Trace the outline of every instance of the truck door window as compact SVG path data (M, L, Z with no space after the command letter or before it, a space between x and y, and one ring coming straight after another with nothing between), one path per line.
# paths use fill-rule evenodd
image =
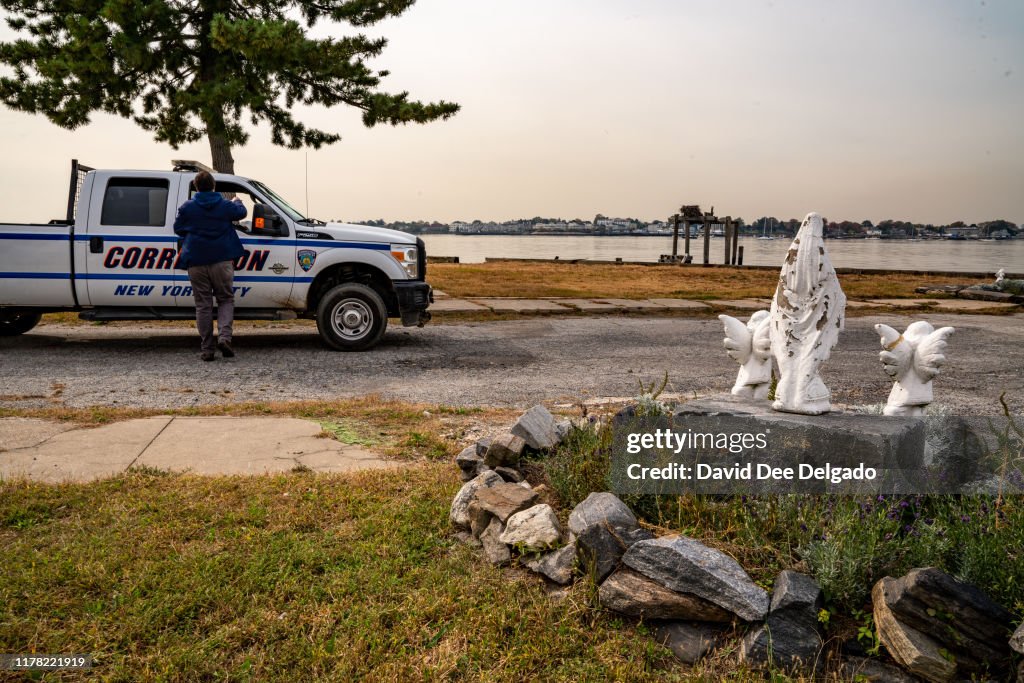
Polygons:
M246 217L239 221L235 222L235 226L245 232L249 232L251 228L251 220L253 212L253 208L256 203L266 203L266 201L258 196L254 195L251 189L238 184L227 182L217 182L215 191L221 194L227 200L239 199L245 207L247 211ZM190 191L189 198L191 199L195 193L194 187L190 184Z
M168 179L152 178L112 178L108 181L104 196L100 224L107 226L135 226L162 227L166 225L166 219L169 188Z

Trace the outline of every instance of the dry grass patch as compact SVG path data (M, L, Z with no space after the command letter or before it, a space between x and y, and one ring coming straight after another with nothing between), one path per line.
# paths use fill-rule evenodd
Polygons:
M136 473L88 485L47 486L23 483L0 484L0 537L5 547L5 579L0 586L0 652L89 652L97 659L92 675L111 680L443 680L673 680L682 677L668 652L609 614L593 611L584 590L557 604L547 598L538 579L492 568L448 535L447 509L459 483L450 464L341 477L303 474L262 477L207 478ZM72 673L61 680L85 680Z
M683 666L650 636L649 626L600 609L592 583L580 582L560 601L551 600L537 576L518 570L493 568L449 534L448 507L460 484L451 463L432 463L394 471L339 475L292 474L256 477L201 477L140 470L101 482L52 486L22 482L0 483L0 542L5 547L4 580L0 585L0 652L91 652L96 662L92 673L62 673L59 680L178 681L211 680L292 681L296 680L679 681L764 681L764 676L736 667L736 633L727 647L697 668ZM775 673L772 681L795 680Z
M639 299L647 298L728 299L771 297L779 276L777 270L695 266L679 267L630 265L510 262L495 262L482 264L431 264L430 281L434 287L456 297L516 297L529 298L552 297L605 297ZM991 280L966 277L923 276L892 273L883 275L841 275L840 279L847 296L854 299L916 297L914 287L949 283L975 284Z

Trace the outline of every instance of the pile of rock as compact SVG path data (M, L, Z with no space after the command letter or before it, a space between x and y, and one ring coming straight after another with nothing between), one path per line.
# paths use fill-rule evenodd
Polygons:
M691 538L676 536L657 538L641 526L630 508L611 492L592 493L572 510L565 530L551 506L540 501L542 487L533 488L519 469L525 452L547 453L562 443L570 428L568 421L559 422L541 405L525 413L507 433L477 442L455 458L465 483L453 500L449 519L464 541L480 546L486 559L496 565L510 564L516 556L521 565L563 587L582 575L590 575L599 587L600 604L623 614L653 621L660 639L685 662L693 663L714 649L725 626L740 621L760 624L743 646L743 658L754 666L768 662L773 651L776 664L783 652L787 664L814 664L822 643L815 627L821 594L811 578L792 572L783 573L774 600L752 580L734 559Z
M461 533L464 540L482 546L485 557L493 564L502 565L511 562L513 549L521 554L536 554L559 546L563 539L563 529L551 505L539 502L540 492L532 487L519 469L521 458L528 450L542 453L557 447L568 433L571 424L567 421L558 422L544 406L536 406L522 416L508 433L481 440L458 455L456 459L465 483L453 501L450 512L451 523Z
M518 483L525 480L518 468L520 458L527 449L539 452L547 452L557 447L567 435L571 427L570 420L557 421L544 406L538 405L523 414L509 432L493 438L485 438L463 450L455 459L462 473L462 481L467 482L487 471L495 471L506 481Z
M771 595L756 584L734 558L685 535L656 537L641 526L630 508L611 492L592 493L572 510L565 530L551 505L541 502L543 485L533 488L519 469L524 452L546 453L559 445L570 430L568 422L559 422L540 405L524 414L509 433L480 441L456 457L465 482L453 501L449 518L462 540L480 546L488 562L503 566L517 558L521 565L562 587L580 576L590 576L597 585L601 606L651 623L659 640L684 662L695 663L719 646L729 628L746 624L746 633L739 645L739 659L750 667L770 666L816 674L825 663L819 617L823 599L821 589L811 577L788 569L776 577ZM840 672L861 681L948 681L1009 675L1014 651L1024 654L1024 625L1007 642L1013 616L978 590L931 568L913 570L901 579L883 578L873 590L874 617L879 640L908 674L875 658L847 657L840 665ZM1024 664L1017 679L1024 683Z

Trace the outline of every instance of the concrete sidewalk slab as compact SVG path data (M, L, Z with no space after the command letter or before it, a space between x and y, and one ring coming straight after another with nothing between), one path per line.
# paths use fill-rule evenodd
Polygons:
M896 308L912 308L933 307L937 300L933 299L874 299L867 302L869 303Z
M80 428L62 432L35 446L13 449L0 453L0 477L7 478L23 477L50 483L69 481L90 481L115 475L132 465L173 419L169 415L120 422L96 428Z
M317 423L296 418L259 417L247 418L225 417L177 417L146 450L135 464L173 471L205 475L256 474L288 472L300 465L319 471L343 471L394 466L399 464L384 460L361 447L344 444L333 439L317 437L323 430Z
M541 312L571 312L572 309L545 299L488 298L473 297L471 301L484 305L496 312L514 312L518 313Z
M659 298L653 298L648 300L669 309L703 311L710 311L711 307L705 303L699 301L683 299Z
M475 312L479 311L486 312L490 310L485 306L462 299L445 298L440 300L436 300L430 305L429 310L433 312Z
M56 435L75 428L73 424L55 422L33 418L12 417L0 421L0 452L40 445Z
M848 299L846 305L847 309L877 309L883 307L879 304L875 304L870 302L864 301L856 301Z
M637 300L614 298L599 298L594 301L601 302L619 306L627 310L664 310L666 307L648 300Z
M550 300L559 304L572 307L578 310L586 312L606 312L623 310L620 306L602 301L596 301L588 299L572 298L558 298Z
M770 308L772 302L753 299L742 299L740 300L710 300L705 303L715 306L738 310L755 311Z
M13 434L11 443L32 444L0 451L0 479L23 477L50 483L69 481L86 482L116 475L131 467L151 467L177 472L189 472L202 475L248 475L287 472L301 466L317 472L340 472L401 467L404 463L384 459L364 448L317 436L323 429L315 422L294 418L178 417L163 416L126 421L97 428L73 428L45 437L42 442L31 440L54 429L15 418L0 419L0 435Z
M1013 310L1021 307L1017 304L996 302L977 300L953 299L941 299L934 300L936 309L957 312L965 312L1005 310Z

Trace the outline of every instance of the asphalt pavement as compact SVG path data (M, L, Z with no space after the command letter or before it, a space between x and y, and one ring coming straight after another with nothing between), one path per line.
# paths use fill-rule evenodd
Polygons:
M21 337L0 338L0 407L34 407L110 405L162 409L221 403L323 399L378 394L384 397L439 404L528 407L539 402L573 402L604 397L628 397L638 394L639 386L669 376L669 391L685 396L728 392L738 367L722 351L722 326L715 318L541 317L527 320L438 325L408 329L392 326L377 349L359 354L327 351L312 327L299 325L241 326L236 331L237 358L202 364L198 358L198 337L187 327L156 324L94 325L44 325ZM957 328L947 351L948 363L935 383L936 401L958 412L989 415L998 409L998 398L1003 391L1015 412L1024 412L1024 316L917 314L871 315L849 319L839 344L822 372L837 404L883 404L891 386L877 358L881 346L872 326L879 321L901 329L917 318Z

